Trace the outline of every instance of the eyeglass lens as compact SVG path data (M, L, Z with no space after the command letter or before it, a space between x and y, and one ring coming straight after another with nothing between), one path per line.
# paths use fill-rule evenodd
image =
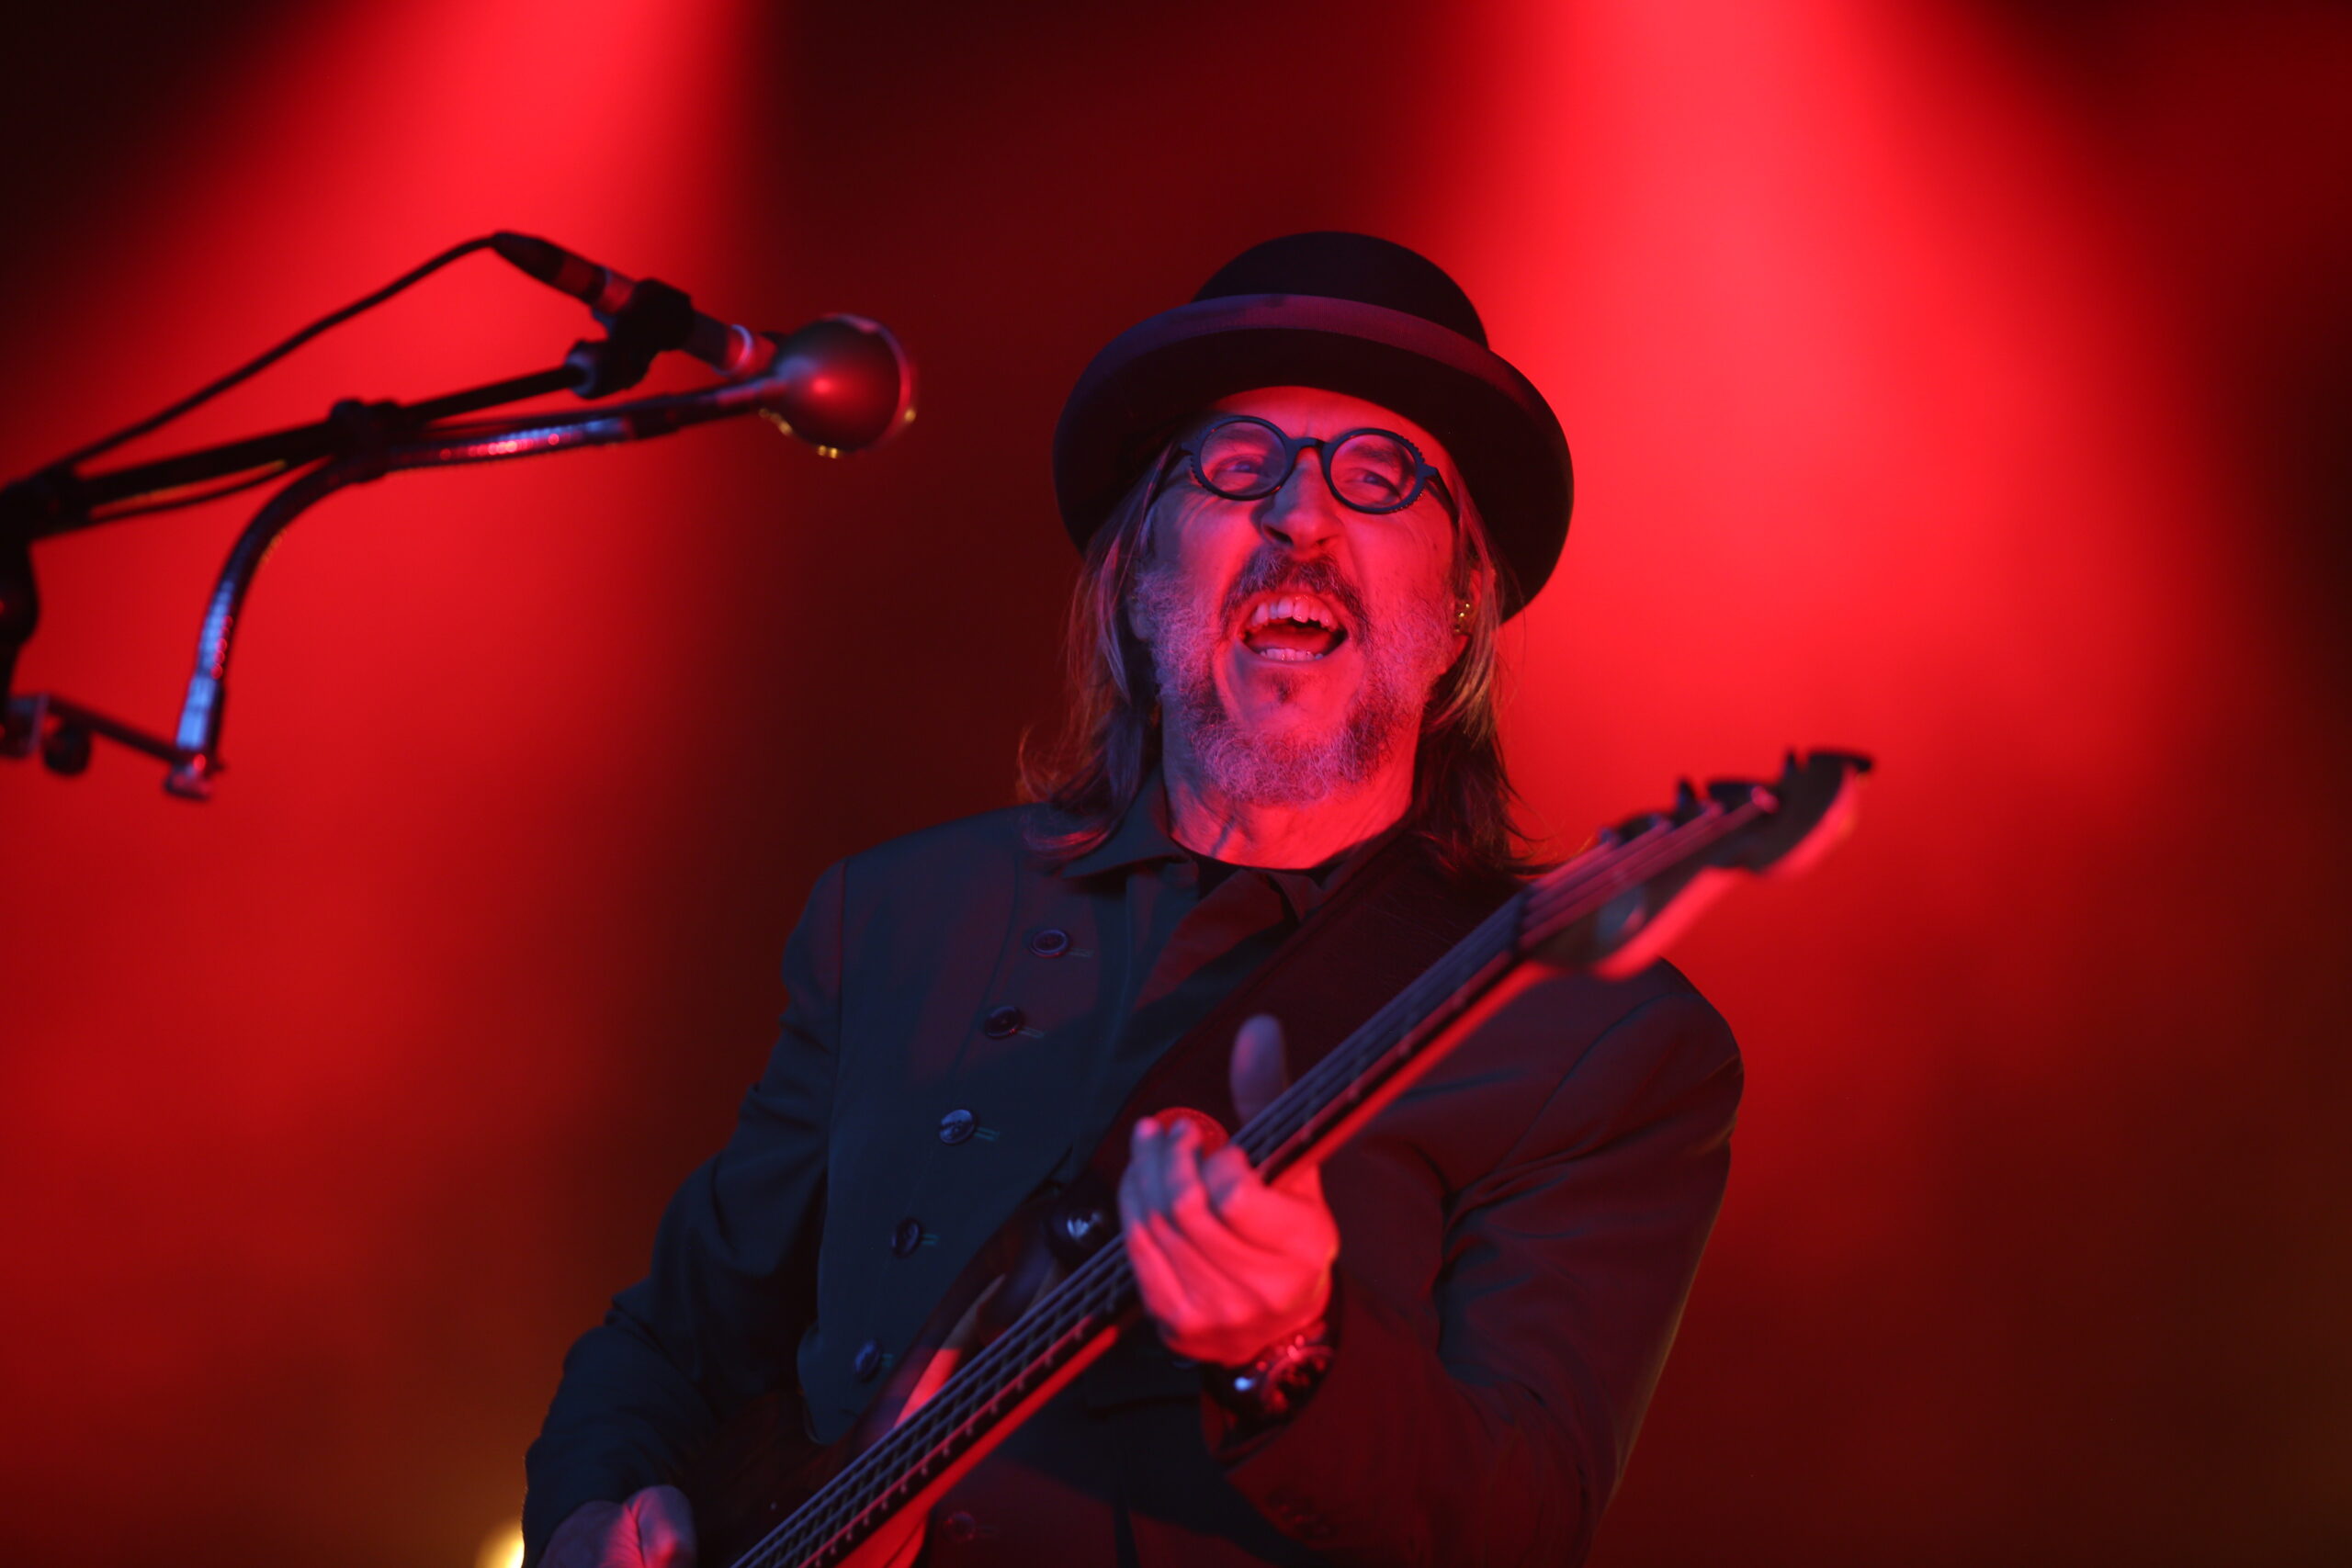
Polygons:
M1345 503L1363 511L1392 511L1413 500L1419 489L1419 462L1400 438L1383 431L1354 432L1337 446L1323 447L1323 459L1330 488ZM1203 436L1196 456L1201 478L1208 489L1229 499L1252 499L1271 493L1287 479L1290 468L1283 436L1272 426L1251 419L1235 419L1214 427Z

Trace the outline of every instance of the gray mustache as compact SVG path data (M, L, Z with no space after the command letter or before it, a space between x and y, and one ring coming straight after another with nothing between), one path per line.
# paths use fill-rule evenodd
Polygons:
M1343 611L1353 626L1368 632L1370 624L1363 596L1331 562L1325 560L1300 561L1274 550L1263 549L1250 558L1230 591L1223 608L1225 618L1231 619L1248 600L1259 594L1292 591L1314 593L1330 600Z

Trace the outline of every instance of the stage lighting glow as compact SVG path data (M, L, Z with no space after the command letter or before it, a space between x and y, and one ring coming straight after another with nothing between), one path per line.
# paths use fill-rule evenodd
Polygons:
M520 1520L509 1520L497 1527L485 1538L476 1557L476 1568L521 1568L525 1549Z

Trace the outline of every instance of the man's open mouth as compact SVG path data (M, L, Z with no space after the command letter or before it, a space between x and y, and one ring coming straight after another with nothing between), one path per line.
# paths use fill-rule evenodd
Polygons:
M1306 661L1322 659L1337 649L1348 637L1337 609L1316 594L1294 592L1263 597L1257 602L1244 622L1242 643L1260 658L1280 661Z

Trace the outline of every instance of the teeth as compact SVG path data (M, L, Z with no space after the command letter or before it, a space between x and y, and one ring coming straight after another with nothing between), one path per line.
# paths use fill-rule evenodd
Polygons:
M1285 595L1261 602L1249 618L1248 627L1253 629L1276 620L1288 619L1336 630L1340 625L1337 614L1317 598L1311 595Z

